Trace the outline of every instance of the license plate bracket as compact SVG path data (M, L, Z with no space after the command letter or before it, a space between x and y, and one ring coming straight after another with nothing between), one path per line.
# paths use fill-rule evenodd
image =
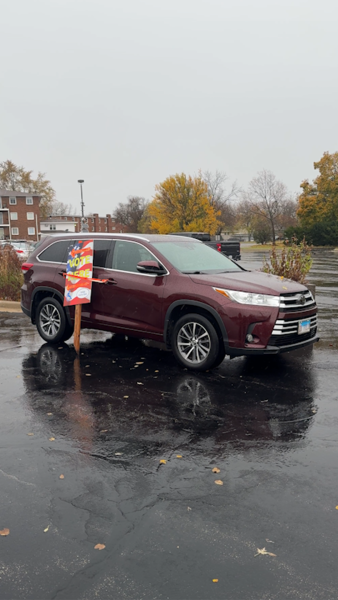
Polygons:
M299 335L310 332L311 323L310 319L306 319L306 320L299 321L298 326L298 333Z

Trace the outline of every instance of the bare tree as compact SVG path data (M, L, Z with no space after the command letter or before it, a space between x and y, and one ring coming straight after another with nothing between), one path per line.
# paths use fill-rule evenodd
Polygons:
M243 200L248 203L252 214L259 218L263 218L269 223L271 230L271 235L273 243L275 243L276 237L276 229L286 204L290 200L290 196L286 187L282 182L278 181L273 173L266 170L264 170L258 173L257 177L253 178L249 184L248 191L243 194Z
M220 212L219 220L231 229L233 227L235 220L235 216L234 211L230 205L230 201L236 199L241 191L236 182L232 182L230 189L226 189L225 185L228 178L225 172L223 172L216 170L215 173L208 171L204 171L202 174L202 178L207 185L211 204L215 210ZM218 235L221 232L221 228L219 228Z
M52 201L49 207L49 214L55 216L64 216L74 214L72 205L71 204L67 204L60 201L55 200L53 201Z
M140 221L141 221L144 216L145 211L147 207L148 203L143 197L135 196L128 196L128 203L119 203L113 214L114 219L126 228L127 232L134 233L138 231Z
M238 204L236 208L236 221L237 225L243 227L247 230L248 236L249 242L253 234L254 226L254 220L255 218L253 212L252 212L250 203L243 197L243 198Z

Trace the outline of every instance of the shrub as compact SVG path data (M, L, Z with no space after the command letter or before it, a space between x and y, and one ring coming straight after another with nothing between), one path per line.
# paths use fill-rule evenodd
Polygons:
M285 235L289 240L294 236L300 239L305 238L308 243L317 246L338 246L338 222L328 222L324 221L316 223L310 227L290 227L285 231Z
M312 265L312 260L311 253L312 247L308 245L304 238L298 245L296 238L293 238L291 244L287 239L284 243L284 245L280 251L274 246L270 252L269 263L265 258L263 263L262 272L273 274L283 277L302 283L306 282L306 276L310 270Z
M254 229L253 234L254 241L259 244L266 244L266 243L271 241L272 237L271 235L271 231L268 225L263 224L263 225L258 226Z
M21 263L14 249L9 246L0 247L0 299L17 301L20 300L21 292L21 287L23 283L23 277L21 269Z

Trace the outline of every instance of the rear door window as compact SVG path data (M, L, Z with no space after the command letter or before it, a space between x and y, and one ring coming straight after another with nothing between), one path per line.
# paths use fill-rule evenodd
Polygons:
M73 240L61 240L63 241L54 242L44 250L38 255L39 260L44 262L67 263L68 251L69 246L73 244Z
M94 244L93 267L100 267L105 268L107 265L107 261L111 250L112 242L111 240L94 240Z

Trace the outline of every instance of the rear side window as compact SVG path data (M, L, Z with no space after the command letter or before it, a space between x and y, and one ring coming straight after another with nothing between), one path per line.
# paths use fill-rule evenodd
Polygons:
M41 252L38 257L40 261L48 262L61 263L67 263L68 250L69 246L73 243L73 240L61 240L63 241L56 242L51 245Z
M111 246L111 240L94 240L94 246L93 267L106 267L108 254L109 254Z

